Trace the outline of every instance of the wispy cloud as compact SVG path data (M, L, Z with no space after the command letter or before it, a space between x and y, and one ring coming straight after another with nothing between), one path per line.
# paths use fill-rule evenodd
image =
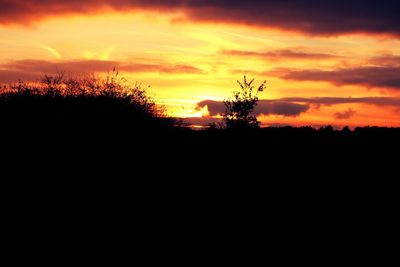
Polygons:
M114 48L107 48L107 49L100 51L85 51L83 55L84 58L88 60L100 60L105 61L109 60L112 53L113 51L114 53Z
M41 48L47 51L48 52L57 59L62 59L63 57L56 49L46 45L39 43L36 44L36 45Z
M338 86L351 85L360 85L368 87L374 87L391 89L400 90L400 68L396 66L363 66L359 67L341 68L331 70L322 70L316 69L310 70L288 69L283 68L265 72L265 74L276 76L285 80L300 81L322 81L331 83Z
M292 59L299 60L312 60L333 59L337 59L342 57L334 54L324 53L315 53L306 51L299 49L294 48L292 49L283 49L268 51L257 51L235 50L225 50L221 51L222 55L241 57L246 57L259 58L265 60L275 61Z

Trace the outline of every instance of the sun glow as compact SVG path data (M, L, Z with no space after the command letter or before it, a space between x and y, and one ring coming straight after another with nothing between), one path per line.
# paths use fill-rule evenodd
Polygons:
M198 118L205 117L209 117L210 115L210 113L208 109L208 106L207 105L202 108L196 108L195 111L197 112L193 113L193 117L200 117Z

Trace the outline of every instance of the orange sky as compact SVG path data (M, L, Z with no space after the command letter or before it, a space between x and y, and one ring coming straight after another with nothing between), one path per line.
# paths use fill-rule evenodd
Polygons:
M242 79L243 74L256 78L257 82L268 81L268 86L261 99L276 101L276 107L268 112L260 107L259 117L264 125L335 125L364 126L368 125L387 126L400 126L400 38L387 35L354 33L331 35L317 35L281 29L227 22L217 23L182 20L179 10L168 12L140 11L132 12L103 11L93 14L67 14L41 19L28 24L0 23L0 82L7 83L18 79L35 80L43 74L65 70L74 74L93 72L102 74L116 66L132 85L137 81L150 86L149 92L160 103L165 105L170 115L180 117L199 117L208 115L207 108L197 103L208 100L220 101L229 97L234 89L238 89L236 79ZM289 102L307 107L298 111L295 106L283 105ZM334 98L327 101L320 99ZM264 105L271 105L267 100ZM208 118L202 120L207 123Z

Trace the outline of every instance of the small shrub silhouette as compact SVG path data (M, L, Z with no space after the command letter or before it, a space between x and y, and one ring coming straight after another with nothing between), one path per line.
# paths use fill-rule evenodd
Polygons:
M63 73L55 76L45 76L40 82L32 83L20 82L4 86L0 90L0 117L2 121L7 120L26 122L54 123L76 122L81 123L112 123L121 122L142 127L150 127L171 126L175 123L173 119L166 117L164 109L156 105L154 101L140 85L128 86L126 80L119 77L118 72L114 70L107 78L101 79L94 76L81 78L67 78Z
M253 78L249 83L246 78L248 77L244 76L244 82L237 81L241 88L241 90L234 92L234 98L226 100L224 102L226 109L223 120L226 128L231 129L238 129L259 128L260 123L255 116L252 115L253 112L259 101L258 94L264 91L266 87L266 81L263 82L257 89L253 84L255 80Z

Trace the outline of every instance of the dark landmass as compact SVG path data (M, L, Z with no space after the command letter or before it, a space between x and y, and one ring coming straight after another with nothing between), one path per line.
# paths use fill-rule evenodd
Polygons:
M347 157L349 153L360 153L364 151L396 151L400 146L400 128L363 127L363 128L336 130L329 126L318 129L307 127L296 128L292 127L263 128L242 130L216 129L194 130L168 118L148 116L140 111L132 110L128 104L102 97L95 99L88 98L72 99L48 99L39 97L37 98L23 99L0 105L1 127L1 134L3 145L20 147L27 146L49 147L64 149L83 149L87 146L95 150L117 149L123 151L139 151L144 154L159 153L161 158L171 158L172 154L197 156L201 154L210 159L222 160L226 157L272 158L282 156L283 161L304 159L301 155L310 155L318 158L318 153L325 155L338 154L342 157ZM370 157L378 157L375 153Z
M174 147L193 147L195 151L225 149L256 150L265 151L281 148L329 148L334 150L350 148L361 149L369 147L374 148L389 148L398 146L400 142L400 128L365 127L351 130L347 127L342 130L336 130L329 126L318 129L310 127L277 127L242 130L216 129L194 130L180 124L176 120L165 117L154 116L132 106L128 99L117 99L105 96L93 97L66 97L21 95L19 96L7 96L0 100L1 134L17 141L35 140L39 140L45 144L48 140L61 146L65 143L84 141L88 143L100 141L104 144L113 145L113 143L127 147L147 145L152 146L164 146L174 150ZM135 140L135 135L146 139L145 141Z
M395 166L400 145L400 129L372 127L336 130L329 126L318 129L310 127L295 128L289 127L234 130L224 129L210 129L198 131L186 127L179 121L169 118L157 109L155 103L138 87L126 94L126 90L113 80L103 81L60 82L54 78L47 78L44 90L21 83L12 88L4 89L0 95L0 132L2 155L9 163L28 162L36 163L41 162L40 166L61 166L66 170L78 166L124 166L119 169L115 167L110 168L116 172L132 167L150 173L157 171L169 172L188 176L196 174L207 177L213 174L222 177L242 173L242 177L248 177L251 172L277 171L283 174L293 171L313 173L320 169L327 174L343 172L347 169L366 169L381 166L380 170L385 170ZM154 167L144 168L146 164ZM192 173L183 170L190 169Z
M142 216L151 218L160 212L160 221L171 215L171 209L179 207L179 216L186 216L187 212L203 207L216 214L243 212L257 214L262 217L272 213L274 218L284 218L286 227L303 215L319 218L323 212L329 217L334 211L351 216L361 211L367 214L372 208L376 211L390 208L395 202L400 142L400 129L375 127L335 130L331 127L316 129L309 127L297 128L287 127L240 130L214 129L195 131L140 105L132 105L130 98L111 95L95 95L65 96L55 93L42 95L24 91L17 94L2 94L0 98L0 128L2 184L9 203L8 207L19 215L24 206L36 211L46 206L44 217L54 214L51 210L64 212L65 208L74 207L73 213L79 212L84 217L94 211L100 214L105 210L130 216L139 210Z

